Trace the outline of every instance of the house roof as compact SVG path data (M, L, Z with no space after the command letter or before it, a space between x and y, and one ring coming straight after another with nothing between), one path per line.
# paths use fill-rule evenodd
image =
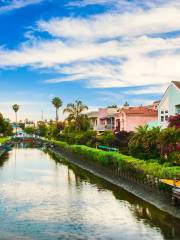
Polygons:
M141 107L135 107L123 108L119 111L122 111L128 115L138 115L153 116L157 116L157 114L158 114L156 110L147 108L145 107L139 106Z
M164 100L167 94L169 88L172 84L176 86L174 87L177 87L180 91L180 81L171 81L171 82L164 93L158 107L159 109Z
M172 81L173 84L177 86L175 87L178 87L180 90L180 81Z
M88 112L87 114L88 118L98 118L98 111L91 111L93 112Z

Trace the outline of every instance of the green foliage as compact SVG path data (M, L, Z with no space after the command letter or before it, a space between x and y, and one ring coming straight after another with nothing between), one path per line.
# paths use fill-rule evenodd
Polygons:
M180 129L175 127L167 128L162 130L158 127L155 127L151 129L149 129L147 125L143 126L140 126L137 128L135 133L130 137L129 145L129 152L132 156L137 157L143 159L152 159L150 158L167 159L168 161L168 157L171 152L176 150L177 147L180 142ZM172 162L172 157L171 160Z
M117 104L111 104L113 105L110 105L106 108L118 108Z
M64 109L64 113L68 113L68 118L66 119L70 122L72 122L73 121L75 125L75 129L81 131L79 130L84 130L82 129L85 124L85 121L87 122L88 119L87 118L85 119L85 117L87 116L83 115L83 111L88 109L89 108L80 101L76 100L75 103L71 103L67 104L66 108ZM90 124L89 125L90 127Z
M59 116L58 115L58 111L60 107L61 107L63 103L61 99L59 97L55 97L52 99L52 103L56 110L56 122L58 122Z
M107 131L103 132L100 136L98 136L97 140L99 144L104 145L111 147L113 147L117 144L115 144L116 138L113 132L111 131Z
M63 122L59 122L55 123L51 122L48 129L48 136L49 138L53 138L55 139L59 138L60 134L60 133L64 128L64 124Z
M46 124L42 122L40 123L39 123L36 131L39 136L43 137L47 137L48 135L48 128Z
M36 130L35 127L29 126L30 127L25 127L24 131L25 131L26 134L31 134L29 135L35 134Z
M85 115L83 115L85 114L81 115L79 120L80 130L82 131L86 131L90 129L90 122L89 118Z
M2 114L0 112L0 135L5 136L7 136L12 135L12 131L13 131L11 124L9 123L10 122L4 119Z
M176 129L176 127L168 127L170 128L166 128L162 130L160 136L159 134L159 139L162 146L164 147L170 144L175 144L176 146L176 143L180 142L180 129Z
M15 113L17 113L20 107L18 104L14 104L12 107Z
M135 158L131 156L124 155L116 152L105 152L101 150L81 145L68 145L67 143L56 141L51 141L55 144L61 148L62 148L68 152L71 152L77 154L82 157L84 161L88 160L102 165L104 166L111 167L116 170L120 169L123 171L127 171L133 174L136 174L136 177L142 179L148 175L159 178L180 178L180 167L176 167L170 166L166 164L159 164L157 161L153 160L146 161Z
M173 152L169 153L168 160L169 162L174 164L180 166L180 151L171 151Z
M64 132L64 133L60 135L60 139L70 144L81 144L91 146L95 146L96 138L96 132L94 131L90 131L91 130L87 131L83 131L79 132L81 131Z
M2 144L6 143L9 139L8 137L0 137L0 144Z

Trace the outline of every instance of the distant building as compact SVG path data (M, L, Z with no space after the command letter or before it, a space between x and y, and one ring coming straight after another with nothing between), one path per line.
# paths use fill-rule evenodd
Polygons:
M25 121L25 126L23 127L27 128L30 127L34 128L35 127L35 123L32 121Z
M163 128L167 127L168 124L168 120L169 116L174 116L172 115L180 114L180 81L172 81L165 92L159 104L158 109L158 121L159 125Z
M24 133L24 132L21 127L17 124L16 123L12 123L13 133L14 134L18 133L17 134L17 136L25 134Z

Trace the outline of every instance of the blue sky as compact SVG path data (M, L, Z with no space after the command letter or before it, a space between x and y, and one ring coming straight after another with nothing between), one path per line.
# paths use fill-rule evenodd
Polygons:
M22 119L26 118L34 120L40 119L42 109L46 119L54 118L54 110L50 101L55 96L62 98L64 105L77 99L81 100L87 104L91 110L112 104L116 104L120 106L126 101L133 105L148 104L156 100L160 99L169 82L180 78L180 0L66 0L0 0L0 111L7 117L14 118L11 106L14 102L21 105L19 116Z

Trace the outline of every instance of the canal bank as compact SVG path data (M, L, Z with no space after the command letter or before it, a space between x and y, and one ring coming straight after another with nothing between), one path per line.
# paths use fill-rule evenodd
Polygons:
M54 154L54 156L60 159L63 158L72 163L83 169L84 169L97 176L121 188L138 197L147 202L151 204L162 211L163 211L179 219L180 219L180 207L171 205L171 199L168 193L166 196L164 193L158 192L151 188L142 184L139 184L130 179L128 179L120 177L110 170L109 170L105 167L99 165L89 161L83 161L82 157L79 157L78 154L73 154L62 148L55 146L56 147L52 147L48 148L48 151L53 154Z

